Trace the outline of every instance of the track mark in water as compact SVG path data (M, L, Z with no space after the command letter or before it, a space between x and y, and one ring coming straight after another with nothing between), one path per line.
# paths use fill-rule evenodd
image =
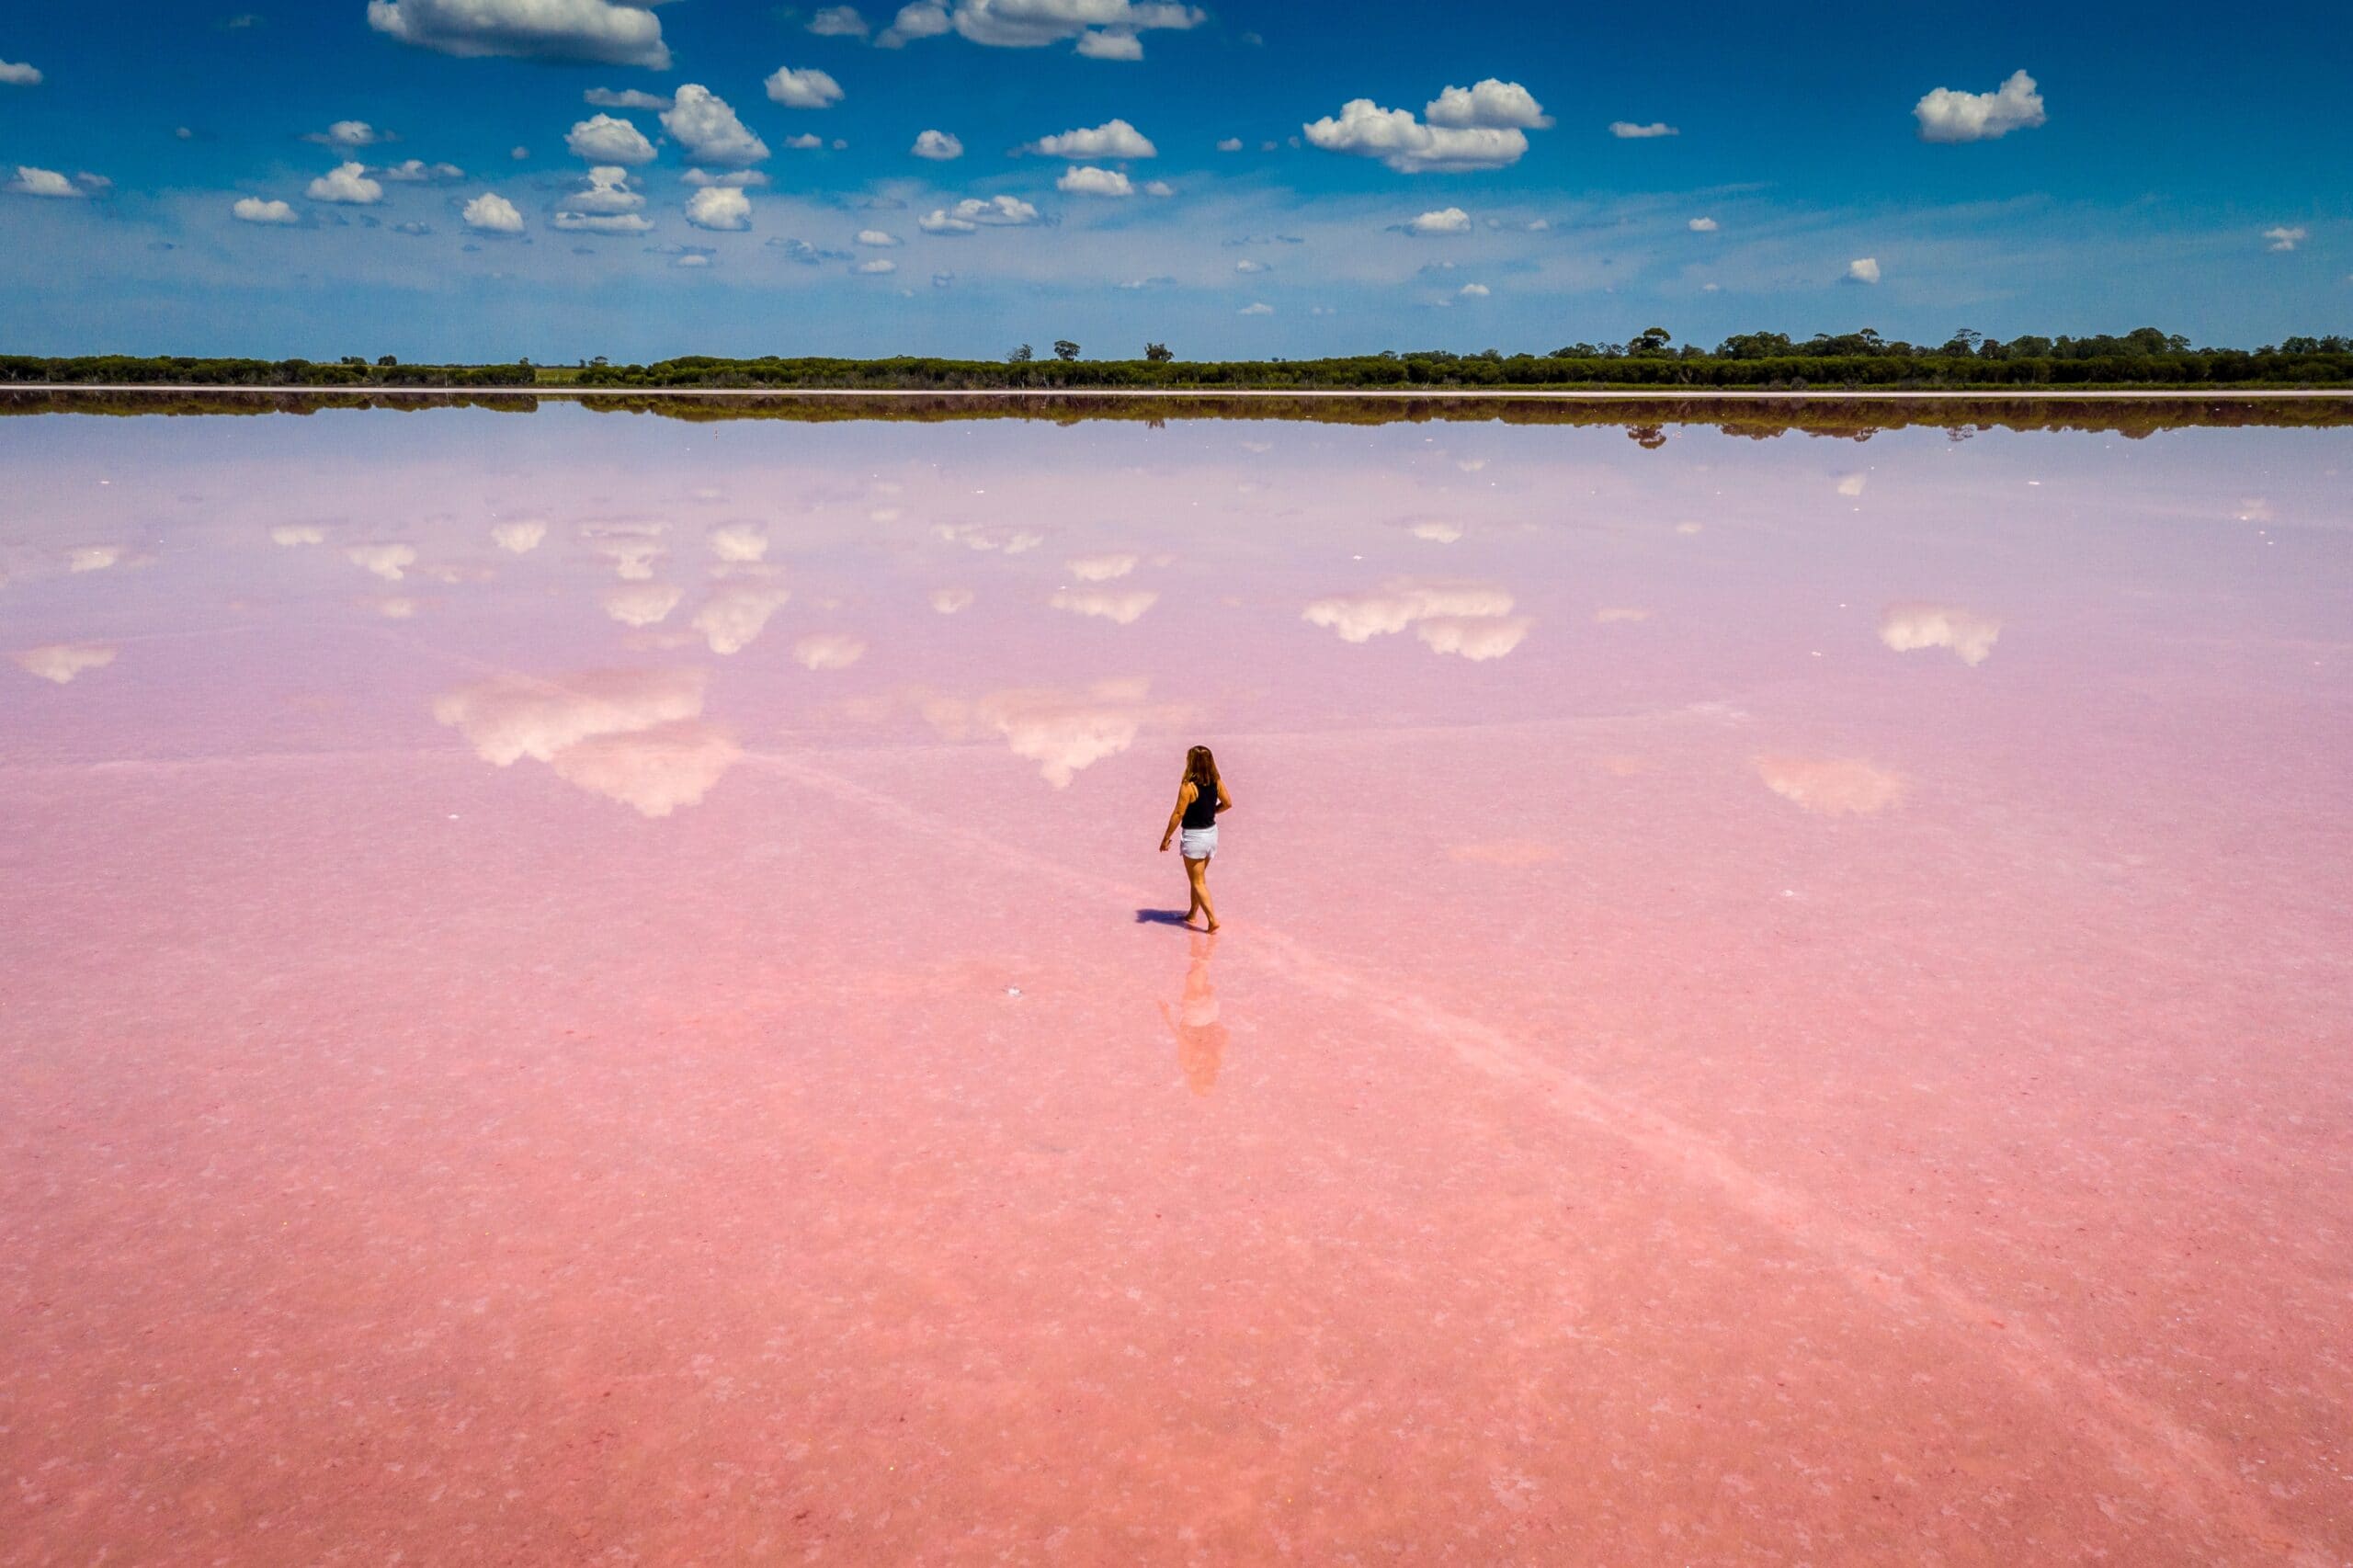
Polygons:
M1696 1130L1607 1091L1506 1033L1335 964L1288 937L1253 924L1244 951L1288 983L1363 1008L1446 1046L1465 1065L1492 1077L1532 1085L1565 1114L1628 1144L1643 1155L1831 1262L1861 1295L1890 1307L1932 1308L1972 1347L2092 1435L2123 1471L2141 1480L2162 1506L2197 1526L2220 1521L2266 1551L2310 1568L2328 1568L2331 1554L2282 1528L2211 1443L2156 1403L2122 1389L2011 1312L1993 1307L1919 1266L1893 1242L1746 1168ZM743 761L870 812L907 830L989 855L1078 892L1131 909L1144 896L1140 890L993 840L796 758L747 752Z

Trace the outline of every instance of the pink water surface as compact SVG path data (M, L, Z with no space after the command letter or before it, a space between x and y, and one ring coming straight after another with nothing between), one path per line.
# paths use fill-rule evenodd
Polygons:
M1745 439L1679 426L1654 451L1610 429L1311 423L705 425L572 411L0 422L0 1471L5 1563L2185 1562L2353 1562L2352 431ZM1155 848L1188 743L1213 744L1236 801L1211 878L1226 929L1181 931L1182 876Z

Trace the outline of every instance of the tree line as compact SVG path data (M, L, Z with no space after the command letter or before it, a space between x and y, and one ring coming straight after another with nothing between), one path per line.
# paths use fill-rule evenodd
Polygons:
M0 356L0 383L133 384L331 388L573 386L583 389L755 388L858 391L1324 390L1409 391L1721 388L1790 391L2176 387L2353 386L2353 336L2293 336L2254 349L2199 346L2148 326L2120 335L1990 338L1966 330L1936 346L1887 338L1872 330L1801 339L1768 331L1733 335L1711 348L1677 344L1665 328L1653 327L1622 343L1573 343L1545 354L1428 349L1308 359L1186 361L1155 341L1134 358L1084 358L1076 342L1057 339L1050 360L1020 346L1000 361L923 357L681 357L643 364L611 364L602 357L572 366L419 364L351 355L335 361L132 356Z
M2103 432L2134 439L2185 428L2345 428L2353 426L2353 397L2261 401L2225 395L2162 401L2093 396L2062 401L1995 393L1926 401L1856 401L1831 391L1737 403L1695 395L1565 401L1453 394L1413 394L1365 399L1176 392L1115 398L1043 392L993 398L840 392L773 399L615 391L563 393L466 391L404 394L387 390L202 389L171 392L98 389L38 390L0 388L0 417L74 415L108 416L312 415L372 409L409 414L455 408L526 415L557 404L603 415L705 423L764 420L788 423L1043 421L1070 425L1108 420L1150 425L1199 420L1285 420L1358 427L1433 421L1616 427L1644 448L1664 445L1669 432L1701 426L1753 440L1791 434L1863 441L1881 432L1914 427L1942 428L1957 442L1984 430Z

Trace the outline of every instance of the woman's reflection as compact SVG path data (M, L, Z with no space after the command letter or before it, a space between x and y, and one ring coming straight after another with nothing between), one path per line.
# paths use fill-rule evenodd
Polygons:
M1177 1042L1179 1069L1196 1095L1209 1094L1219 1072L1230 1032L1219 1017L1219 1006L1211 978L1210 964L1218 939L1215 934L1196 934L1189 940L1189 962L1181 1000L1174 1008L1165 1000L1157 1004Z

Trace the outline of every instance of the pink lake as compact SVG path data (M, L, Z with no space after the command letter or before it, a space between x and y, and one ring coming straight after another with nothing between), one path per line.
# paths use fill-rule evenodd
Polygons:
M1780 437L1469 423L702 423L562 408L197 418L0 418L0 1563L2345 1563L2353 1544L2353 428ZM1235 801L1211 876L1225 929L1194 935L1160 830L1189 743L1212 744Z

